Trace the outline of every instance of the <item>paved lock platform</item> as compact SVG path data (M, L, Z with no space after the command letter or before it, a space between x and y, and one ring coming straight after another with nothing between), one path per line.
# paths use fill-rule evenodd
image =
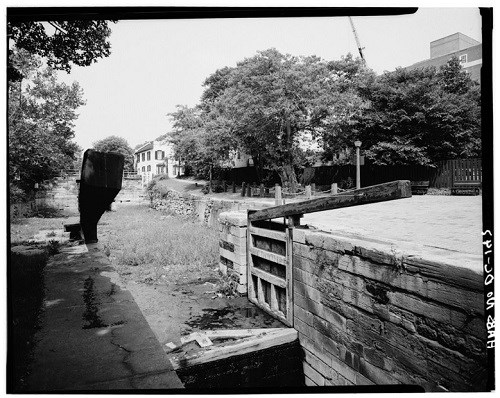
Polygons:
M182 389L183 385L171 365L165 353L134 300L131 293L112 283L110 277L117 276L98 244L62 248L63 252L51 258L45 269L45 285L46 293L41 328L34 337L37 341L30 373L26 381L26 392L114 391L129 391L135 389L161 390Z

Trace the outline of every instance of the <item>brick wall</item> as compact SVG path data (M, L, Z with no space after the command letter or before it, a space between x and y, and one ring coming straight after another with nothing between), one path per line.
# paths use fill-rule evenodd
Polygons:
M465 391L484 390L486 381L485 330L481 266L477 272L457 266L399 254L389 247L374 248L327 234L303 229L295 229L293 246L294 326L298 331L300 342L305 352L304 367L306 385L321 385L415 384L424 387L426 391Z
M219 268L225 274L232 275L238 284L237 289L238 293L242 294L246 294L247 290L247 261L246 257L247 245L247 212L241 212L233 211L231 212L224 212L219 215L220 249L220 257Z

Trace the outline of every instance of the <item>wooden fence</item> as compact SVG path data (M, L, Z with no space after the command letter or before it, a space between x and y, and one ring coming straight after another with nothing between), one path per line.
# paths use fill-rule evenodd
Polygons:
M452 180L478 181L482 181L482 168L481 159L459 159L438 162L437 167L422 166L418 165L410 166L388 166L366 165L361 166L361 186L367 186L374 185L396 180L425 181L429 181L429 186L437 188L452 188ZM356 173L356 169L354 165L343 165L341 166L322 166L309 170L310 182L314 182L318 185L328 185L336 181L341 186L349 179L355 184Z

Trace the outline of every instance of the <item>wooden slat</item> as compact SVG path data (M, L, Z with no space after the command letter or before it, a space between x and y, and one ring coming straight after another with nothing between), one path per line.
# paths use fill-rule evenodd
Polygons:
M256 290L257 286L254 286L251 272L253 267L253 263L252 256L250 253L249 249L252 245L252 241L251 234L247 232L247 291L248 297L250 301L255 302L257 298ZM249 220L247 229L251 227L251 223Z
M192 353L187 353L171 357L170 361L173 366L174 370L191 367L192 366L223 359L232 356L241 355L262 350L279 345L294 342L298 337L298 332L292 328L284 328L279 330L249 338L235 344L220 346L213 345L202 350Z
M268 208L250 213L248 215L249 221L254 221L263 220L322 211L345 207L360 205L403 198L411 197L411 185L409 180L399 180L391 182L372 186L351 191L348 195L337 195L328 197L320 198Z
M287 265L287 258L278 254L266 251L266 250L256 248L251 246L248 250L249 250L250 254L252 254L265 259L272 262L285 266Z
M252 273L260 279L279 287L286 288L287 284L285 280L275 275L269 273L258 268L253 267L255 268L252 269ZM265 302L264 297L264 293L262 292L261 294L261 288L259 285L259 292L258 297L260 302Z
M292 250L293 246L293 228L289 226L287 233L286 256L287 260L286 275L286 285L287 283L286 292L286 318L289 323L293 328L293 266L292 262L293 254Z
M261 228L256 227L251 225L248 228L250 233L255 235L285 242L287 240L286 233L281 231L277 231Z
M260 328L256 329L225 329L209 330L205 330L198 332L200 335L204 335L212 340L228 338L243 338L248 337L257 336L261 334L265 334L282 331L282 328Z

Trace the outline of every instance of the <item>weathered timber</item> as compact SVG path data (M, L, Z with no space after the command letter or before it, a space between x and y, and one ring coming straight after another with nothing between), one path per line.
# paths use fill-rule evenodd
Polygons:
M287 237L286 233L284 232L279 231L275 231L263 228L258 228L251 225L249 227L249 231L251 234L255 234L259 236L276 240L281 241L286 241Z
M334 196L320 198L263 209L252 213L248 215L249 221L256 221L316 212L339 208L348 207L366 204L411 197L411 185L409 180L399 180L391 182L358 189Z
M285 266L287 265L287 258L284 256L253 247L249 248L250 253L259 257L278 264Z
M284 288L286 288L286 281L283 279L270 273L269 273L258 268L253 268L252 273L256 276L260 278L260 279L270 283L273 285L278 286Z
M172 357L170 360L173 366L174 370L190 367L196 365L219 360L236 355L240 355L261 350L275 346L293 342L298 339L298 333L295 329L289 328L285 328L277 330L273 328L271 332L261 334L257 336L252 336L234 344L222 346L217 346L213 345L192 354L186 354Z
M213 340L229 338L242 338L256 336L263 334L265 334L282 331L284 328L259 328L257 329L235 329L209 330L205 330L198 332L201 335L203 335Z

